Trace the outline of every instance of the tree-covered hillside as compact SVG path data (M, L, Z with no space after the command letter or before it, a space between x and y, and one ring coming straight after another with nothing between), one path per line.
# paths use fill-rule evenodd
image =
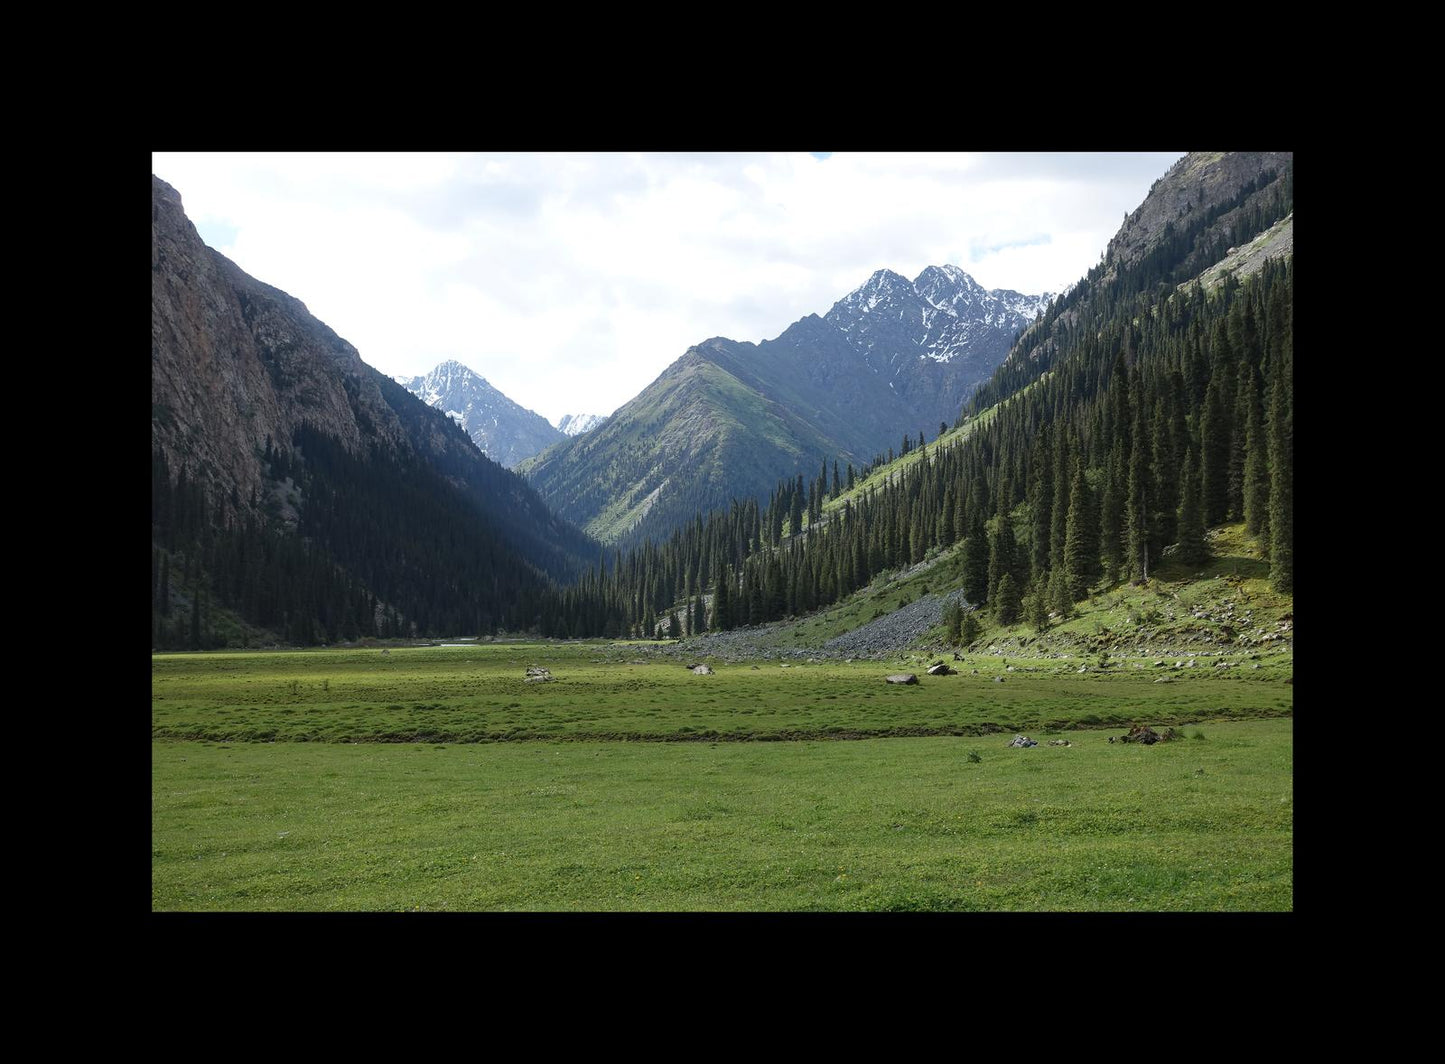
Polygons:
M836 601L884 570L919 561L931 548L962 546L967 597L1010 623L1024 610L1065 613L1091 589L1111 581L1143 581L1166 549L1186 562L1203 559L1206 526L1240 519L1269 557L1271 581L1279 591L1293 588L1293 261L1268 260L1247 282L1231 276L1209 291L1191 279L1292 211L1292 166L1252 174L1234 190L1214 188L1215 204L1199 209L1199 222L1164 223L1144 242L1123 243L1024 338L987 388L990 406L978 402L950 447L924 448L900 470L857 493L823 471L811 483L783 480L767 508L744 502L595 572L562 603L560 622L570 634L599 634L598 617L614 630L654 630L681 601L680 629L723 628L804 612ZM800 504L815 512L806 535L779 535L800 529ZM842 496L825 522L819 499ZM1167 181L1155 189L1161 197L1178 191ZM1193 181L1197 172L1184 165L1179 174Z

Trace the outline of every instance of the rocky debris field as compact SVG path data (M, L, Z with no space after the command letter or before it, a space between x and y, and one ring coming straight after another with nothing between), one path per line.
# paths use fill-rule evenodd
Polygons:
M823 650L831 656L878 658L896 654L917 644L928 630L941 624L943 612L947 604L954 601L967 605L961 589L943 595L927 594L909 604L824 643Z
M821 647L786 646L782 644L794 627L793 621L755 626L691 637L671 647L655 648L653 652L715 657L725 661L741 661L761 658L805 660L865 658L878 659L894 656L915 646L928 630L942 623L943 610L950 601L966 602L960 589L944 594L925 594L916 601L828 641Z

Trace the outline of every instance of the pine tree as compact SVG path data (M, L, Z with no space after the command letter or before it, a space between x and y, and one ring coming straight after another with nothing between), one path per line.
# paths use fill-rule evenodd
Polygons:
M713 614L712 631L728 631L731 627L729 582L730 578L725 566L720 563L718 568L713 606Z
M1149 495L1150 489L1148 465L1145 457L1146 447L1140 438L1142 431L1136 432L1133 451L1131 457L1125 515L1125 533L1127 545L1127 565L1129 577L1136 582L1147 580L1151 530L1149 516ZM1136 418L1135 427L1139 429L1139 422Z
M1048 568L1050 557L1050 535L1053 494L1052 479L1053 468L1050 430L1046 425L1040 432L1031 456L1033 482L1028 492L1030 517L1031 549L1030 560L1032 573L1044 572Z
M1176 515L1178 500L1179 463L1183 456L1175 451L1168 406L1165 397L1161 396L1156 403L1153 424L1153 461L1150 481L1152 488L1150 506L1160 542L1173 542L1176 530Z
M1201 497L1206 525L1212 526L1225 521L1228 509L1228 473L1230 441L1218 379L1210 382L1200 423L1200 445L1198 457L1200 465Z
M157 597L157 606L162 617L168 617L170 613L169 568L169 552L162 552L161 567Z
M1124 550L1123 544L1124 506L1126 487L1123 476L1124 466L1122 443L1116 440L1105 468L1105 484L1099 513L1100 535L1100 558L1102 574L1110 583L1122 577Z
M968 648L979 638L981 627L975 611L970 609L963 614L960 633L961 645Z
M1003 577L1014 572L1016 567L1016 545L1011 523L1007 516L1002 515L997 518L995 530L990 540L989 574L989 599L992 600L997 594L997 588Z
M1070 455L1066 440L1061 433L1055 449L1053 478L1055 491L1051 509L1050 544L1047 568L1054 570L1062 569L1064 548L1066 539L1070 481Z
M1292 416L1291 343L1287 341L1271 368L1271 387L1269 416L1270 498L1269 508L1270 544L1270 585L1282 593L1291 593L1293 589L1292 440Z
M1040 578L1035 581L1026 600L1026 611L1028 623L1040 634L1047 629L1049 622L1048 598L1046 582L1047 578L1045 574L1040 574Z
M1018 620L1021 607L1021 595L1012 575L1006 572L1001 580L996 594L995 613L1000 625L1011 625Z
M988 601L989 593L989 562L990 550L982 520L978 519L965 542L963 550L963 583L965 595L969 602L976 606Z
M1070 592L1068 578L1063 568L1053 570L1050 574L1048 586L1048 600L1054 611L1062 620L1071 617L1074 612L1073 606L1074 600Z
M1189 449L1186 455L1182 479L1182 497L1178 515L1178 557L1185 565L1194 566L1203 562L1208 556L1199 476L1195 465L1193 449Z
M1064 557L1065 580L1072 600L1078 601L1087 597L1089 588L1098 575L1099 563L1098 547L1099 529L1092 491L1088 485L1081 458L1076 460L1070 495L1070 510L1068 515Z
M1247 379L1249 386L1246 391L1245 455L1243 497L1246 533L1268 542L1269 520L1270 476L1268 460L1268 440L1266 431L1261 387L1258 373L1251 366Z
M957 601L953 601L944 609L943 618L946 639L949 645L957 646L961 638L963 615L963 609Z

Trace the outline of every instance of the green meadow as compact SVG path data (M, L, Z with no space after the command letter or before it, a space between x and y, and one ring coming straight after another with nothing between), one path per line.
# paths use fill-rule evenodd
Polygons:
M154 910L642 910L1038 911L1283 910L1292 909L1292 689L1283 679L1246 674L1160 677L1149 668L1060 673L1057 662L969 658L961 676L927 677L916 687L885 686L886 663L715 664L715 676L692 675L682 659L634 664L641 648L592 644L501 644L485 646L176 655L153 657L152 900ZM1148 747L1107 742L1135 722L1175 726L1185 738ZM552 683L525 684L526 666L551 668ZM1006 746L1016 730L1042 741L1032 749Z
M1238 668L1182 679L1177 672L1119 658L1110 668L1077 674L1077 661L969 656L957 676L928 677L919 663L905 667L919 674L918 686L887 686L882 677L905 666L877 662L711 663L717 674L699 677L684 667L692 658L638 659L651 648L578 644L504 644L477 646L252 653L157 655L152 660L152 738L265 742L481 742L531 739L750 740L982 733L1045 727L1157 724L1284 715L1292 711L1292 687L1277 670L1258 677ZM525 669L532 664L551 669L553 681L525 683Z

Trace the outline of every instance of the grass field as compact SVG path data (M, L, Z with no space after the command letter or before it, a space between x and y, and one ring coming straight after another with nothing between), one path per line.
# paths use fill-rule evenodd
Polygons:
M715 664L716 676L694 676L681 659L634 663L637 648L582 644L502 644L478 646L316 651L158 655L152 658L152 739L351 742L396 741L476 742L527 739L784 739L965 733L1081 725L1171 724L1220 718L1278 716L1292 711L1292 688L1278 672L1199 669L1186 682L1135 661L1078 675L1077 662L970 656L959 676L922 677L916 687L887 686L882 678L897 667L877 662ZM552 670L554 682L528 684L523 671L532 663Z
M716 676L695 676L676 663L631 664L635 646L499 645L153 657L152 904L155 910L1290 910L1293 905L1292 690L1281 678L1226 670L1155 686L1156 670L1063 674L1025 659L970 659L966 673L903 689L882 684L882 663L718 665ZM1147 747L1106 742L1132 721L1179 725L1189 739ZM1065 733L1073 747L1007 748L1014 730L1042 739ZM528 664L549 666L557 680L527 685L522 674ZM841 736L918 736L827 741Z
M673 744L550 742L455 745L224 744L160 742L153 744L152 898L156 910L1287 910L1292 908L1292 721L1223 722L1185 730L1204 737L1145 747L1109 743L1100 731L1070 733L1073 747L1007 748L1002 737L893 739L844 742Z

